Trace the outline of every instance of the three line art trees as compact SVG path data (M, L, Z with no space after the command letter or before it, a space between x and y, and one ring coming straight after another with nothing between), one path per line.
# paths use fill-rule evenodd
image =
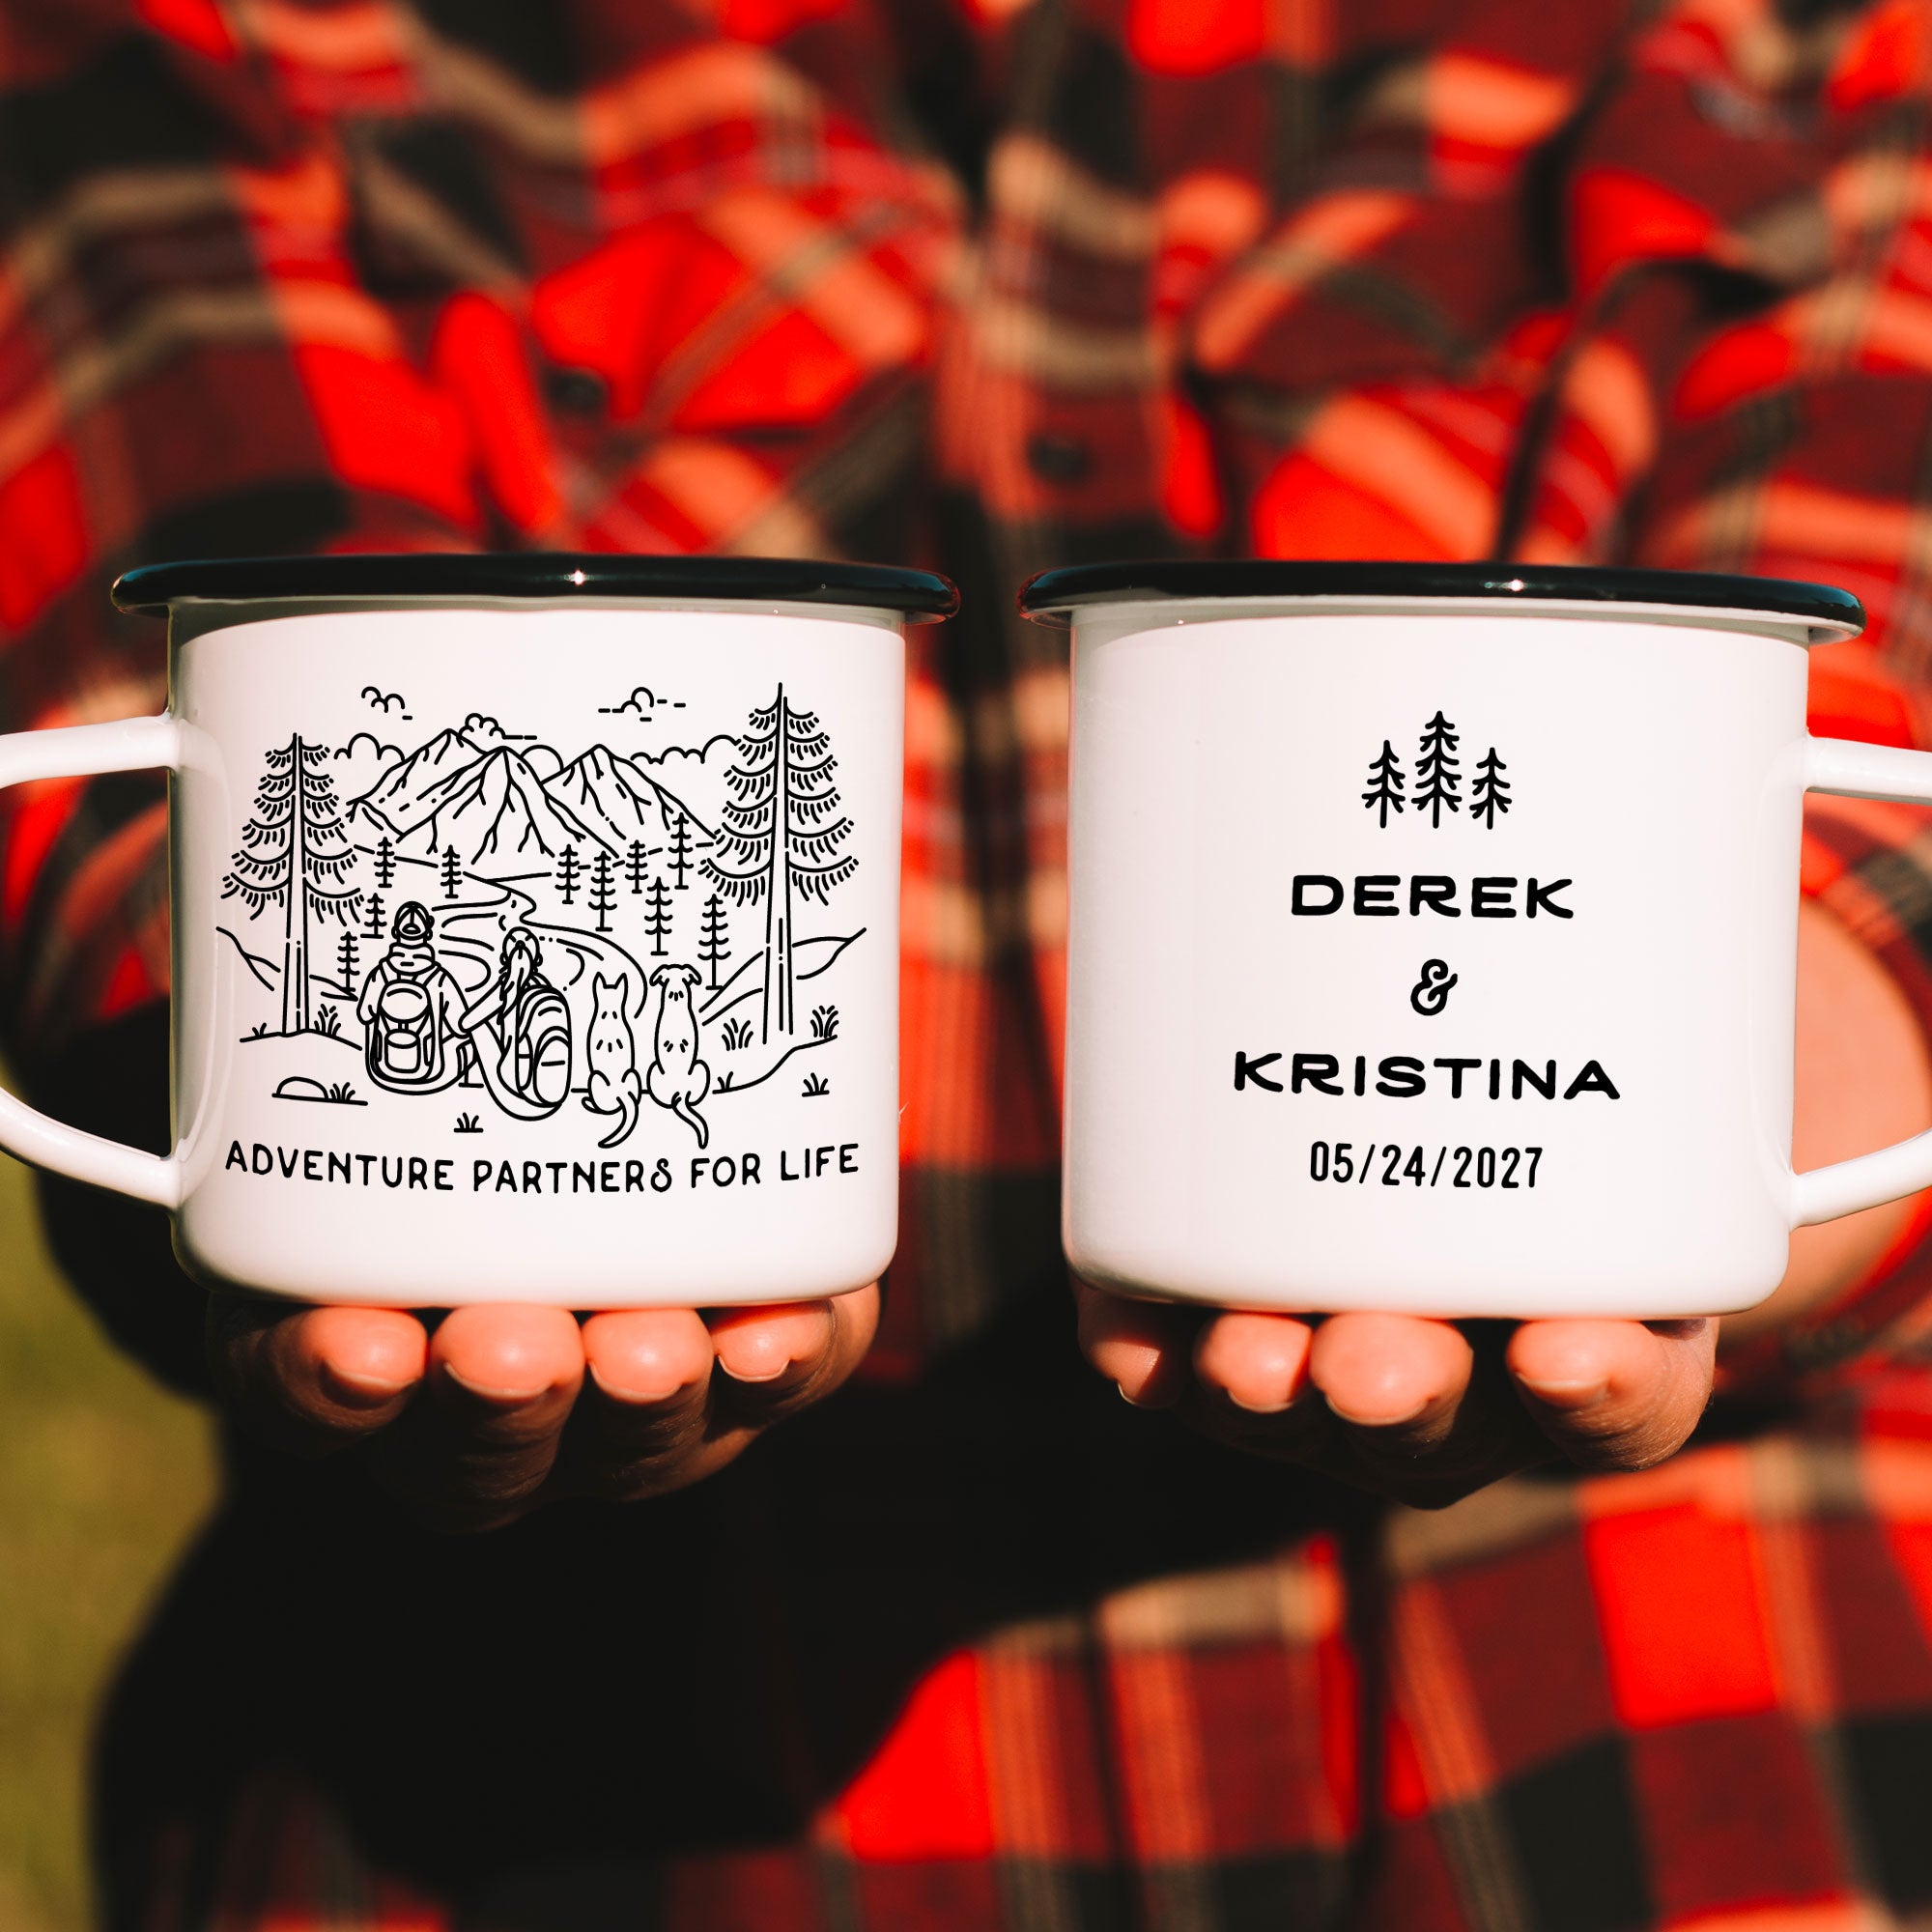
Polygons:
M1511 810L1510 783L1502 775L1508 768L1492 745L1475 766L1474 781L1465 802L1462 792L1463 776L1457 751L1461 741L1456 727L1438 708L1422 730L1414 772L1415 789L1405 798L1406 776L1390 740L1384 739L1379 755L1370 763L1369 787L1362 795L1365 808L1378 813L1379 826L1386 828L1392 815L1409 808L1419 816L1426 812L1433 828L1441 826L1443 813L1460 811L1466 801L1470 817L1492 830L1499 816Z

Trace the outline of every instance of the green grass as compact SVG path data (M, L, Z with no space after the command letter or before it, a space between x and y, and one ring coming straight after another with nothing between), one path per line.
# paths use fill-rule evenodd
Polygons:
M0 1932L76 1932L90 1921L83 1844L86 1754L95 1707L107 1675L211 1498L213 1479L210 1431L203 1413L164 1393L107 1345L51 1266L35 1218L27 1171L0 1155Z

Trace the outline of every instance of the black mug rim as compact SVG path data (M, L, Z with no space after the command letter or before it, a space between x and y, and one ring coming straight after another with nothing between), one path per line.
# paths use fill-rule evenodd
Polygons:
M1834 586L1780 579L1673 570L1537 565L1499 561L1453 563L1186 559L1099 562L1052 569L1033 577L1019 594L1019 611L1037 622L1065 625L1077 610L1126 602L1324 599L1405 600L1633 605L1737 611L1799 620L1849 637L1863 630L1866 612L1856 595Z
M739 556L638 555L591 553L343 553L307 555L183 559L137 566L118 576L110 589L111 600L125 612L158 612L187 600L223 603L380 601L459 604L478 600L571 602L618 599L683 600L710 603L831 605L895 611L914 622L937 621L956 611L959 594L948 579L914 568L827 560Z

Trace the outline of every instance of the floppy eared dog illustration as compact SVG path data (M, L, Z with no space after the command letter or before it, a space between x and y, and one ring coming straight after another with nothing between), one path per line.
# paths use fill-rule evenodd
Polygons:
M694 997L702 976L689 964L673 963L658 967L650 976L650 985L660 992L653 1036L652 1060L643 1085L655 1104L670 1111L692 1127L701 1149L708 1146L708 1125L697 1110L711 1091L711 1070L699 1053L699 1024Z

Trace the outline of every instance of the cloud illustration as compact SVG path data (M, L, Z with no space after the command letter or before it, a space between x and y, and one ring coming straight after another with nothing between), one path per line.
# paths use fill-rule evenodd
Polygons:
M738 739L729 734L716 734L699 747L672 747L656 755L637 754L641 765L707 824L716 825L730 795L725 781L725 773L739 753Z
M656 708L684 708L683 701L658 696L649 686L639 685L619 704L599 707L600 715L631 716L646 722Z
M484 714L472 712L466 718L460 734L473 744L483 745L506 742L529 742L535 734L508 732L497 718Z
M399 762L404 755L400 748L383 743L371 732L355 733L345 746L333 752L333 759L347 768L335 772L337 796L344 802L352 801L367 793L380 780L384 773Z
M385 714L402 709L406 701L400 693L384 693L374 684L362 688L360 696L371 707L382 711Z
M400 747L384 745L372 732L358 731L353 735L345 746L336 750L332 755L338 760L353 760L373 754L384 763L403 756Z

